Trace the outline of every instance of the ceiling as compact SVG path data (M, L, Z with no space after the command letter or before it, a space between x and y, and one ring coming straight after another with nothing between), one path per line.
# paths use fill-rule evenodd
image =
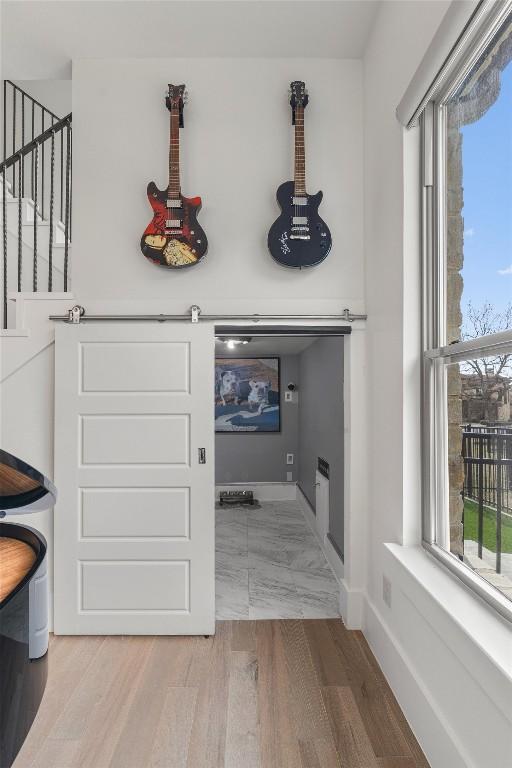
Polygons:
M254 357L280 355L295 355L299 354L321 337L309 337L284 337L262 338L254 337L248 344L238 346L234 351L230 351L224 343L216 340L215 347L215 353L217 357Z
M378 5L377 0L59 0L4 0L2 4L2 77L13 79L66 79L71 77L71 60L75 58L154 58L195 57L314 58L362 58Z

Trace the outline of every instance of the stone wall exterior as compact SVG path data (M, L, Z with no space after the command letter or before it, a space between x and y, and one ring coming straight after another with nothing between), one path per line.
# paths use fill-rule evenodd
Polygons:
M446 231L447 240L446 259L446 343L461 340L462 324L461 304L463 289L462 269L464 257L463 182L462 127L478 120L490 109L499 96L502 72L512 59L512 29L509 24L483 57L461 91L447 109L447 121L446 214L447 218ZM458 365L451 365L447 372L448 422L449 517L450 531L450 551L461 558L464 554L463 531L463 502L464 464L462 456L462 383Z
M461 273L463 262L463 238L464 224L462 215L463 201L462 136L458 123L454 120L448 123L447 158L447 214L446 313L446 337L448 343L461 339L462 320L461 303L463 287L463 279ZM461 435L462 413L462 383L458 365L451 365L447 371L447 381L449 504L450 551L461 558L463 554L463 501L464 465L462 455L462 439Z

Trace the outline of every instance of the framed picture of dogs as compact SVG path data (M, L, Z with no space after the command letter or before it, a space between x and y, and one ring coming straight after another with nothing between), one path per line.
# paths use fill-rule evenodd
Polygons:
M271 433L280 432L281 426L280 403L280 362L278 356L261 358L216 358L215 365L215 432L232 433Z

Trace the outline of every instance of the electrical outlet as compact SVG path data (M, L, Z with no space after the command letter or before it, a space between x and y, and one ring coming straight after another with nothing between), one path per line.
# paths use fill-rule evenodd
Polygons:
M382 590L383 600L388 607L391 608L392 596L392 588L390 579L387 576L383 575Z
M288 482L292 482L293 480L293 473L289 471L286 474L287 483Z
M294 454L292 453L287 453L286 456L286 463L289 465L293 465L294 463Z

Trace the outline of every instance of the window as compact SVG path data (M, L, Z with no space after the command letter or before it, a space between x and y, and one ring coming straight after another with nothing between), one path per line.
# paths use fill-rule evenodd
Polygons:
M512 12L497 9L443 80L443 92L437 92L422 114L423 159L424 339L423 393L424 405L424 542L426 547L503 615L512 620Z

